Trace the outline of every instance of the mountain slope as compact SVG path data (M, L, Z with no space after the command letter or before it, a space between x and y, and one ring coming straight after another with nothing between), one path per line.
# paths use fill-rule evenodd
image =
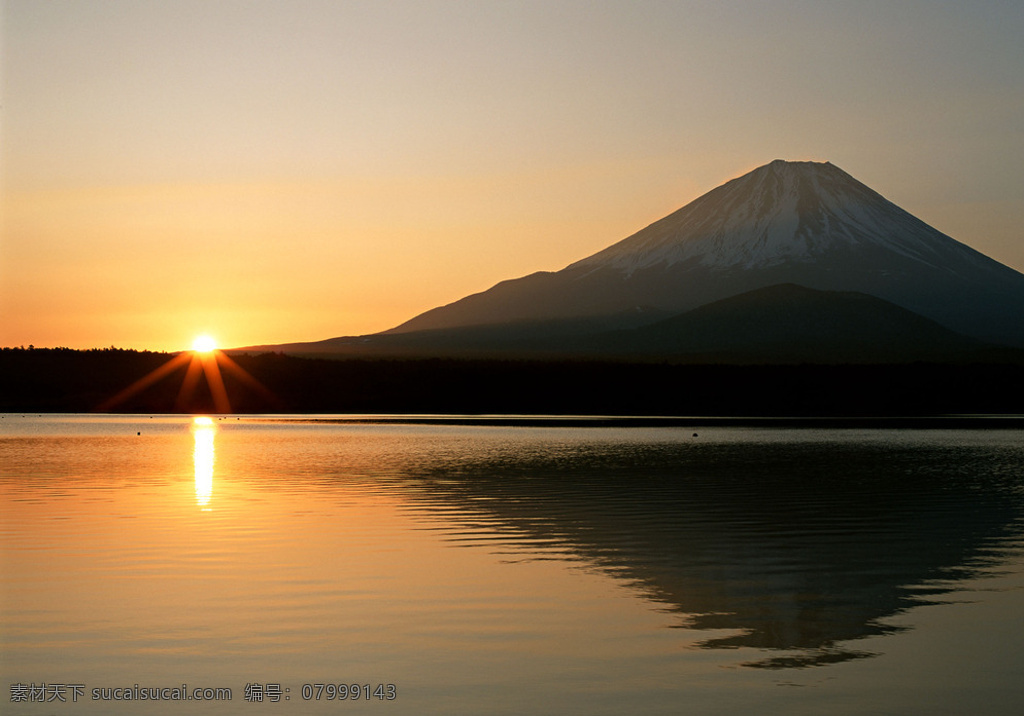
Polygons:
M988 341L1024 347L1024 276L934 229L829 163L775 161L717 188L626 239L557 272L540 272L500 283L486 291L423 313L385 334L475 326L585 320L588 324L609 329L642 325L664 315L675 314L765 286L790 283L826 291L854 291L885 299L958 332Z
M611 332L587 339L592 350L628 356L694 356L736 362L813 362L817 363L904 362L965 356L984 347L982 343L949 330L937 323L882 299L856 292L825 292L788 283L755 290L708 304L675 317L635 329Z
M754 290L705 305L679 315L635 328L601 331L595 323L559 321L468 326L332 339L315 343L271 347L288 353L329 355L335 357L403 357L589 359L724 363L904 363L914 361L958 361L982 355L990 346L954 332L933 321L881 299L855 292L824 292L788 283Z

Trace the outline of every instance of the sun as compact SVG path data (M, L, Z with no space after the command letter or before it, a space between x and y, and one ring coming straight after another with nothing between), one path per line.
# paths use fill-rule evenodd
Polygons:
M263 396L265 400L277 405L277 398L255 378L217 347L215 339L205 333L193 339L191 350L180 351L170 359L99 405L95 410L105 412L173 373L185 368L185 375L175 403L175 412L191 412L192 397L198 383L204 375L216 413L227 414L233 412L221 371L222 366L239 381ZM212 428L212 418L202 416L196 419L194 427Z
M217 347L215 339L208 335L200 335L195 338L192 343L192 351L199 353L212 353Z

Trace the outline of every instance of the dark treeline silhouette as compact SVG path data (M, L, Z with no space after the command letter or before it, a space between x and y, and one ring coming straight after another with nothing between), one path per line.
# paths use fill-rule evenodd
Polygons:
M983 364L821 365L687 365L573 361L523 361L435 359L314 359L267 353L233 355L234 360L273 395L256 390L229 370L221 370L233 412L644 415L925 415L959 413L1024 414L1024 361ZM115 349L93 350L3 348L0 352L0 412L90 412L173 358L174 354ZM177 370L107 409L113 412L215 412L209 389L203 378L189 400L183 403L179 396L185 375L185 363Z

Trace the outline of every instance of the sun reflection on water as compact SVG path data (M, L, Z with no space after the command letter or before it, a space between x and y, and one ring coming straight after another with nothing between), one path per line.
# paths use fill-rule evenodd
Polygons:
M194 437L194 448L193 452L196 501L199 506L207 509L212 496L215 455L214 447L215 425L210 417L201 416L193 418L192 429Z

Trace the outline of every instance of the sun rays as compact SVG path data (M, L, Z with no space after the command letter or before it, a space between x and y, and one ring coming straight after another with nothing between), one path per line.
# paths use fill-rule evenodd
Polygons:
M97 412L107 412L187 365L184 377L174 405L175 412L189 412L201 380L205 379L215 413L226 414L233 412L227 389L221 372L222 368L238 381L272 403L277 403L276 396L226 354L217 348L215 340L206 334L194 339L191 351L184 351L174 356L166 363L147 374L96 407Z

